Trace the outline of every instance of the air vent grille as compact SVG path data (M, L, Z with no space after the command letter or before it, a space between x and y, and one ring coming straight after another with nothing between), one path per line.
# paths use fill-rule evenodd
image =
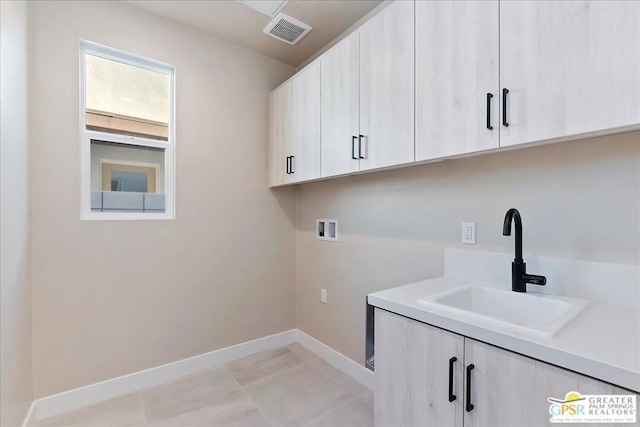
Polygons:
M295 44L307 34L311 29L311 27L299 21L284 14L280 13L268 24L263 31L265 33L277 39L285 42L289 44Z
M305 29L285 20L286 19L282 19L271 29L270 34L283 39L291 43L295 41L305 30Z

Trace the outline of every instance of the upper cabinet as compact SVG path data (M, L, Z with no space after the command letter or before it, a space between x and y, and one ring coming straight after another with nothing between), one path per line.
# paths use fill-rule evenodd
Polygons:
M322 91L321 112L322 124L321 153L322 163L321 176L331 176L358 171L361 143L359 123L359 33L355 32L334 47L321 58L322 70Z
M320 177L320 113L321 69L319 63L314 63L272 92L270 96L269 171L269 185L274 186L304 181Z
M416 120L416 139L415 148L417 161L439 158L499 147L498 97L499 83L499 28L498 24L499 14L498 0L480 1L416 1L415 6L415 27L416 85L415 98Z
M593 135L640 129L640 1L510 1L498 0L466 1L452 0L424 1L398 0L388 5L369 21L273 92L271 96L270 163L270 185L275 186L376 169L484 152L514 145L575 139Z
M399 1L390 5L360 29L335 46L321 58L322 68L322 177L330 176L395 165L414 162L414 4L410 1Z
M414 152L414 1L396 1L382 11L360 29L360 117L361 151L360 170L370 169L409 163L415 161Z
M293 92L292 96L293 102L292 122L293 128L292 145L290 167L290 175L293 182L304 181L320 177L320 168L321 98L321 68L320 63L316 62L295 76L293 80Z
M500 6L500 69L502 113L500 131L500 145L505 146L560 138L634 126L640 122L640 1L573 1L569 2L531 1L501 1Z
M289 81L279 87L270 94L269 105L269 185L272 186L284 184L291 182L289 171L289 165L292 137L292 82Z

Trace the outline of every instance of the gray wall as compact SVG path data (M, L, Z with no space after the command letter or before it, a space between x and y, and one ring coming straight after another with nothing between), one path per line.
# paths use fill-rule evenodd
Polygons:
M502 221L508 208L517 207L523 216L525 253L634 264L640 263L640 132L636 132L560 144L526 149L325 181L299 186L297 198L297 327L360 363L364 360L364 319L365 297L368 293L441 275L443 247L456 247L513 252L513 239L502 236ZM333 243L314 239L315 218L335 218L339 220L340 241ZM477 246L460 245L461 221L475 221L477 225ZM320 288L328 289L328 304L320 303Z
M0 6L0 224L0 424L7 427L21 425L33 397L32 388L32 312L30 267L29 171L28 116L28 57L27 2L1 1Z
M30 3L32 93L31 124L32 141L34 394L40 397L152 367L268 335L295 327L295 189L271 191L267 188L268 93L293 73L292 67L150 15L119 2L46 2ZM78 51L81 38L176 65L176 221L80 221L78 106Z

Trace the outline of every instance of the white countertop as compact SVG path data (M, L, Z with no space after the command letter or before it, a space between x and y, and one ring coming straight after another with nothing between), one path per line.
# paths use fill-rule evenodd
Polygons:
M441 328L592 377L635 391L640 393L640 311L635 304L620 304L591 300L589 305L553 337L537 336L511 331L495 326L473 324L471 320L465 320L453 313L431 309L417 300L454 288L480 282L469 278L440 277L370 294L367 300L371 305ZM536 287L530 285L528 292L535 293ZM544 270L530 271L535 274L544 274ZM495 282L487 281L488 286L495 286Z

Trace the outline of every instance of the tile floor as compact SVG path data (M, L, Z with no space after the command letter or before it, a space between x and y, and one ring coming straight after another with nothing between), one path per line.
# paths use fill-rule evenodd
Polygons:
M76 411L32 423L31 427L111 427L166 426L183 427L190 426L213 427L223 426L254 427L304 426L315 427L356 427L373 425L373 393L360 384L333 367L299 344L291 345L257 354L176 380Z

